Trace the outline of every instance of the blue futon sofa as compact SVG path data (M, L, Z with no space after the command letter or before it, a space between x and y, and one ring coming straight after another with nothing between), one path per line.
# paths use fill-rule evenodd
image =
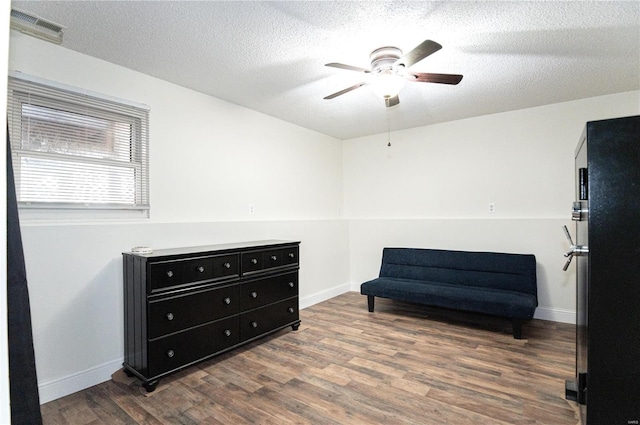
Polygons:
M384 248L379 278L361 284L361 294L367 295L369 312L374 312L374 297L380 297L423 304L438 307L463 310L511 318L514 338L518 339L522 338L522 320L532 320L537 302L536 260L534 255L407 248Z

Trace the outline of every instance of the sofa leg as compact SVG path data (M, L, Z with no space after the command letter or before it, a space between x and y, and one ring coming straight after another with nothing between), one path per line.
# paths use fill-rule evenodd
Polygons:
M371 295L369 295L367 296L368 306L368 311L370 312L374 312L374 299L375 297Z
M514 339L522 339L522 320L518 319L512 319L512 323L513 333Z

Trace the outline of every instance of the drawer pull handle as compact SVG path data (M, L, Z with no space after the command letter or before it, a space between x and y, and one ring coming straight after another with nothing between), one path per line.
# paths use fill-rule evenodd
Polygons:
M172 351L171 349L166 352L167 357L171 358L174 357L175 353L173 349Z
M294 253L290 253L288 254L289 258L294 258L295 256L295 254Z
M166 319L170 321L171 321L175 318L174 317L173 313L170 312L166 314Z
M289 307L288 310L289 313L294 313L294 311L295 311L293 307Z
M225 262L224 265L225 268L229 269L231 266L232 265L228 262Z
M174 274L173 271L170 270L166 272L166 274L169 278L173 277Z
M227 328L224 332L224 334L226 337L230 337L231 335L231 331L228 329Z
M224 303L227 305L230 305L231 303L231 299L228 297L224 299Z
M295 285L294 282L289 282L288 285L290 288L294 288Z
M199 266L198 269L199 272L202 273L206 270L205 269L203 266Z
M258 323L256 321L252 321L250 325L251 325L252 328L256 328L258 327Z
M251 259L251 263L255 265L259 262L258 261L256 258L252 258L254 259Z
M276 261L277 260L277 256L273 255L270 257L272 261Z
M257 292L253 291L255 292L251 292L250 295L253 299L257 298L258 295Z

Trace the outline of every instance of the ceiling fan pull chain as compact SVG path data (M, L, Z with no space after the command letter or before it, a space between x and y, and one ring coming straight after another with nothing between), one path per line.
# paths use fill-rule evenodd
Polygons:
M387 107L386 112L387 122L388 138L388 142L387 146L389 147L391 146L390 139L390 113Z

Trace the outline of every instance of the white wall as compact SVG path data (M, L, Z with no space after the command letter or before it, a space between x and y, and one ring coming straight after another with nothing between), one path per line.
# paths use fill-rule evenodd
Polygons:
M109 379L111 374L121 366L123 355L123 310L121 253L136 245L148 245L156 248L199 245L267 239L301 240L301 269L300 286L301 308L349 290L348 261L348 223L341 218L342 198L342 146L341 141L202 94L11 31L8 69L150 106L150 181L151 216L150 220L90 221L78 222L21 220L31 302L35 352L41 402L45 402ZM254 213L250 214L249 204L254 204Z
M567 225L571 230L570 209L573 198L573 155L586 121L640 114L640 92L636 91L474 118L391 133L391 147L387 147L387 134L344 141L344 209L349 221L352 288L357 288L357 284L376 277L379 271L382 247L400 246L523 253L534 253L537 259L539 306L535 317L559 321L575 322L575 281L574 268L562 273L568 244L560 227ZM495 203L495 212L489 212L488 203Z

